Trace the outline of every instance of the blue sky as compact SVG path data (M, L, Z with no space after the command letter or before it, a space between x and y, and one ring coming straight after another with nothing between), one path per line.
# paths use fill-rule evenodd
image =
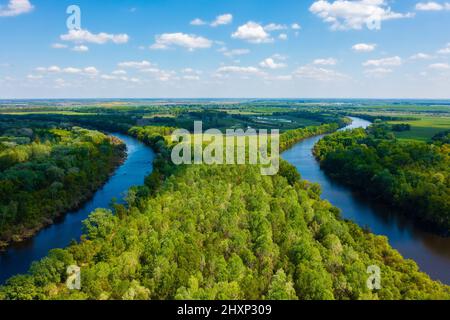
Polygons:
M73 1L57 0L0 0L0 98L140 98L247 97L278 98L450 98L450 2L441 1L379 0L308 0L304 1L292 0L134 0ZM70 5L77 5L81 11L81 27L69 30L66 22L70 15L65 12Z

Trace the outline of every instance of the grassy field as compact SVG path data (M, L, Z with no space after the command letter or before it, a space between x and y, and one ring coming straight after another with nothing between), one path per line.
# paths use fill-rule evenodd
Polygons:
M406 123L411 125L411 130L409 131L396 133L396 135L399 139L406 140L411 140L428 141L434 136L439 133L450 129L450 117L428 116L422 117L417 117L417 120L411 121L400 121L388 122L391 124L395 124Z

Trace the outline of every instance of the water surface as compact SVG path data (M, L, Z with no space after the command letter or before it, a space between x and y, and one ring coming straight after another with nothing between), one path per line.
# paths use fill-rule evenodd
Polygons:
M423 230L415 224L397 212L367 197L359 195L348 188L326 176L312 153L313 147L324 135L307 139L297 144L291 149L283 153L282 157L296 167L301 174L303 179L321 184L323 192L322 198L330 201L334 205L342 210L342 216L356 223L362 227L367 227L375 234L387 236L392 247L396 248L404 257L415 260L422 271L428 274L434 279L450 285L450 238L444 238ZM370 122L353 117L353 123L345 129L364 128L369 126Z
M113 134L126 144L128 157L124 163L116 170L114 174L104 186L96 192L92 199L86 203L81 209L69 213L63 217L56 223L42 230L32 238L24 242L12 245L6 252L0 254L0 285L13 275L20 274L27 272L32 262L42 259L54 248L63 248L68 246L73 239L79 240L82 233L82 221L86 219L92 211L98 208L108 208L114 198L119 203L123 203L123 198L130 187L137 185L142 185L146 176L152 172L152 166L155 155L151 149L139 141L126 135L120 134Z

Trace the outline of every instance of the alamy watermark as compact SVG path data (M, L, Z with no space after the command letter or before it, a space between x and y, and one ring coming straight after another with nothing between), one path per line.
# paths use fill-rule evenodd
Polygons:
M381 270L379 266L375 265L372 265L367 268L367 273L370 275L367 280L367 288L372 291L379 290L381 290Z
M66 22L66 27L67 25L68 30L81 30L81 10L79 6L75 5L71 5L67 8L66 13L70 15L69 16Z
M81 290L81 268L75 265L72 265L67 268L67 276L66 285L69 290Z
M255 165L261 165L261 175L275 175L278 173L280 164L280 137L279 130L271 130L270 134L265 130L258 130L249 128L245 131L241 129L236 130L232 129L226 130L225 134L221 131L217 129L210 129L204 132L202 122L194 122L194 133L192 134L187 130L182 129L174 131L172 135L172 142L177 144L172 151L172 162L177 165L185 164L194 165L202 164L213 165L242 165L246 164Z

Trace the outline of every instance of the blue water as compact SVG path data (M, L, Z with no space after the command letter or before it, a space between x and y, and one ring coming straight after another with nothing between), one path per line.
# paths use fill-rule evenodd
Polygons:
M321 184L323 192L322 198L328 200L335 206L341 209L343 217L356 223L362 227L367 227L375 234L387 236L392 247L396 249L406 258L413 259L419 266L422 271L428 274L434 279L450 285L450 238L441 237L423 230L400 214L389 208L379 204L370 198L359 195L340 183L334 181L325 175L312 153L313 147L324 135L304 140L282 155L284 159L294 165L301 174L303 179ZM361 119L353 118L353 124L344 129L365 128L371 124Z
M42 230L34 237L24 242L12 246L5 252L0 254L0 284L4 282L13 275L20 274L27 272L32 262L40 259L46 256L50 250L57 248L63 248L69 245L73 239L79 240L82 233L82 221L86 219L92 211L98 208L108 208L114 198L119 203L123 203L123 198L130 187L137 185L142 185L146 176L152 172L152 166L155 155L151 149L137 140L126 135L118 134L113 134L127 144L127 152L128 156L126 160L116 171L107 183L95 193L94 197L80 209L69 213L56 223Z

